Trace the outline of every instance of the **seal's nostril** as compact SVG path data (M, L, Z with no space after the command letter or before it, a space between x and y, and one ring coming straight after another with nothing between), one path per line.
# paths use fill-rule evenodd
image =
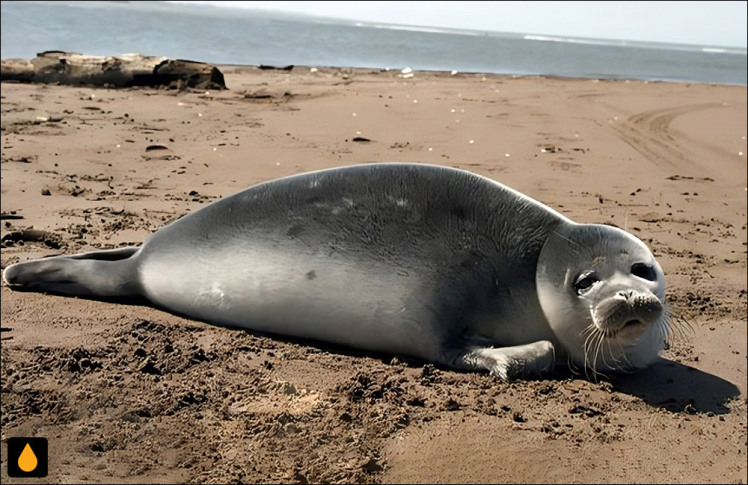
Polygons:
M617 293L618 296L624 299L628 300L632 298L634 296L635 292L630 289L626 289L628 290L622 290Z

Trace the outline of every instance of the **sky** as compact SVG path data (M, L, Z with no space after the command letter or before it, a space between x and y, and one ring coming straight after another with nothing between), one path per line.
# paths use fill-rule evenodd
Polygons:
M676 43L745 48L747 39L747 2L741 1L470 1L226 1L200 2L236 7L283 11L362 21L434 27L593 38Z

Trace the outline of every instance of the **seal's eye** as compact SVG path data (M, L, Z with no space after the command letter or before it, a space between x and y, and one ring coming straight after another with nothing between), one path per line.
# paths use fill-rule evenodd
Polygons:
M586 292L599 280L596 274L592 271L588 271L580 274L577 278L574 284L574 288L577 294L581 295Z
M634 276L651 281L657 281L657 275L655 270L653 266L643 263L635 263L631 268L631 272Z

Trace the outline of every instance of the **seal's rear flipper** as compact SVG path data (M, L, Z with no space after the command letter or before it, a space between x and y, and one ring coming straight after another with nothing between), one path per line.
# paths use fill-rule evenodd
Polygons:
M131 297L140 295L140 285L138 280L135 260L140 247L128 247L118 249L83 253L70 256L58 256L18 263L7 267L3 273L3 278L12 290L50 293L68 296L95 297Z

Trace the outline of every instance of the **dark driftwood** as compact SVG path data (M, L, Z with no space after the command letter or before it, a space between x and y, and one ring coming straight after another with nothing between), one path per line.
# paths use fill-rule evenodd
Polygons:
M7 81L54 83L69 85L107 85L115 87L140 86L168 86L177 88L188 87L203 89L226 89L223 75L216 67L205 63L183 60L171 60L163 57L128 54L117 57L101 57L54 51L48 51L39 54L29 61L22 59L5 59L1 60L0 80Z

